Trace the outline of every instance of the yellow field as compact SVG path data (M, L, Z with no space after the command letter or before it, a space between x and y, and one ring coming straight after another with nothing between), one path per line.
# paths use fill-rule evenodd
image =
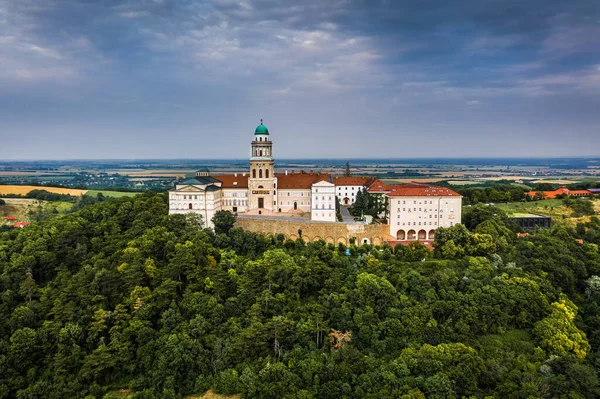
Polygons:
M77 196L84 195L88 190L71 189L65 188L60 188L41 186L14 185L0 185L0 195L8 194L25 195L33 190L45 190L49 192L60 194L68 194L72 196Z

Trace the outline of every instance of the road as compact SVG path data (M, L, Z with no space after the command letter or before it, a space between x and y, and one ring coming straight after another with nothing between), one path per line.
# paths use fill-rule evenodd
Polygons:
M340 213L342 217L344 223L355 223L354 218L349 212L349 207L347 206L340 206Z

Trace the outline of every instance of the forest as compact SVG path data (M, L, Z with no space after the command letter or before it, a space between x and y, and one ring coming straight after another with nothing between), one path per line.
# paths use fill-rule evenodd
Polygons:
M203 220L189 216L169 215L166 194L148 193L87 204L75 212L34 223L26 228L0 233L0 398L109 398L116 390L127 389L131 398L180 398L209 390L251 398L598 398L600 393L597 371L600 361L600 221L595 217L572 228L560 225L517 238L517 229L499 209L478 205L465 210L465 224L437 230L433 251L416 242L408 246L349 246L286 240L281 236L262 236L233 227L234 215L220 213L215 218L215 230L202 228Z

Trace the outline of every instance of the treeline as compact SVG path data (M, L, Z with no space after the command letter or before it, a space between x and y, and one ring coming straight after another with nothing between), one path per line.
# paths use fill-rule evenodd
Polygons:
M282 235L266 237L234 228L232 215L220 212L215 218L216 230L202 229L200 218L168 214L167 196L147 193L135 197L112 199L84 207L76 213L30 225L27 229L0 234L0 398L101 398L113 390L131 389L135 398L178 398L210 389L227 394L239 393L245 398L562 398L597 398L600 394L597 372L600 335L600 261L596 220L572 230L560 228L532 233L519 240L502 214L480 205L467 210L470 229L462 225L438 229L434 252L417 243L407 246L350 246L350 257L344 245L285 240ZM597 244L576 241L582 235Z
M43 189L35 189L30 191L26 195L16 194L6 194L0 195L0 197L7 198L27 198L40 200L45 201L54 201L75 202L80 196L72 196L68 194L53 193Z
M463 204L489 203L510 202L522 201L527 199L526 197L524 188L519 186L511 185L495 185L490 187L480 188L467 187L451 188L463 196Z

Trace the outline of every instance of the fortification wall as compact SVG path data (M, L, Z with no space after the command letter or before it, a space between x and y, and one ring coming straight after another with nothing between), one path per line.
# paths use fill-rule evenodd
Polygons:
M389 235L389 226L385 225L331 223L315 222L300 220L296 221L286 220L278 220L274 218L255 217L246 216L237 218L236 226L246 230L267 235L272 235L283 234L285 238L294 240L298 238L298 230L302 230L302 238L307 242L317 241L322 239L327 243L335 244L342 243L348 246L350 238L355 238L357 246L363 243L378 245L382 244L388 240L395 240L395 238Z

